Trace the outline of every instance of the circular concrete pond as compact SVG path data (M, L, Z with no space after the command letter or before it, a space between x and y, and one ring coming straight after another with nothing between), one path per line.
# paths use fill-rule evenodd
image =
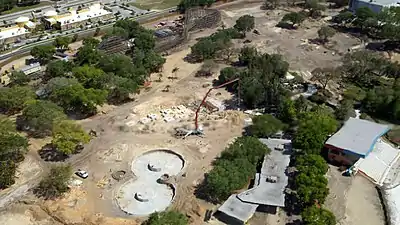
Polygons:
M184 161L182 157L176 153L170 150L153 150L140 156L133 161L131 169L138 179L129 181L121 187L116 196L119 207L125 212L132 215L141 216L145 216L157 211L163 211L170 205L175 195L175 190L174 186L168 183L158 182L159 179L176 175L180 173L184 166Z

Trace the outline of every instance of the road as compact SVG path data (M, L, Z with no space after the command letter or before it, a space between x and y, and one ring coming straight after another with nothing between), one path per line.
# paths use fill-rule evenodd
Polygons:
M11 57L18 55L24 54L30 52L31 49L36 46L43 45L51 44L55 38L51 38L51 39L44 40L33 43L22 47L7 53L0 55L0 61L5 60ZM161 16L166 16L170 14L172 14L170 10L176 10L176 6L171 8L167 9L157 12L153 12L133 19L141 23L146 23L146 22L154 19ZM81 35L92 33L98 28L96 27L74 33L66 34L62 36L69 36L71 37L76 34ZM112 23L104 25L98 27L104 29L110 27L111 27L115 24L113 23Z

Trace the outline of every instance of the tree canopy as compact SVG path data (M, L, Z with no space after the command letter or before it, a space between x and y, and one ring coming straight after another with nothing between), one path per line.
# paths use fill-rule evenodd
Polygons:
M41 180L39 184L35 189L34 191L37 196L42 197L46 199L52 199L56 198L61 197L63 193L67 192L69 190L68 186L68 182L72 174L72 167L69 165L60 165L56 166L53 166L50 170L48 174Z
M261 138L266 138L278 132L279 131L283 131L284 127L285 129L285 124L284 124L273 116L269 114L265 114L263 115L254 117L253 119L253 123L250 127L250 132L253 136Z
M8 114L12 114L16 113L21 110L22 110L25 105L25 103L32 100L36 98L35 94L31 88L27 86L14 86L10 87L6 87L0 88L0 112Z
M33 136L38 137L42 137L46 136L51 135L52 128L54 123L67 118L63 111L63 109L50 101L36 100L35 101L29 102L27 106L23 109L21 117L24 123L24 125Z
M254 30L255 23L255 19L253 16L249 15L244 15L240 17L236 20L236 24L233 26L239 31L245 33L251 31L253 28Z
M16 132L16 126L14 122L13 122L5 116L0 116L0 190L8 187L15 183L15 175L17 167L17 163L23 161L24 156L28 149L28 140L24 137L20 135Z
M249 177L253 176L257 165L270 150L255 137L239 137L222 152L220 157L215 161L213 169L205 175L205 179L203 189L202 191L208 200L214 202L219 202L223 201L229 197L233 191L243 188L248 181Z
M38 45L40 46L36 46L31 50L30 54L41 62L41 64L44 64L51 60L55 52L55 47L52 45Z
M0 161L0 190L3 189L7 188L14 184L15 182L15 175L17 167L15 163L11 160L6 160L8 161Z
M311 155L301 155L296 157L295 164L296 169L301 173L303 173L312 174L310 173L324 175L328 170L328 165L323 157L319 155L313 154L309 154Z
M333 213L325 209L314 205L305 209L301 214L303 222L307 225L335 225L336 223L336 219Z
M30 80L31 80L29 76L27 76L24 72L20 71L13 71L9 77L10 79L10 83L13 85L18 85L20 86L28 84Z
M82 84L78 83L79 84L74 84L66 86L61 87L58 89L52 90L51 95L50 93L49 99L65 109L65 111L80 112L88 115L93 114L97 111L96 106L101 105L105 102L108 92L105 90L89 88L84 88Z
M47 65L44 78L46 79L44 80L50 80L51 78L60 77L66 77L71 70L72 68L72 64L63 60L54 60L56 61L52 61L49 63Z
M78 145L80 145L88 143L90 139L89 135L81 128L81 126L71 121L65 120L54 123L52 131L53 137L52 143L56 150L66 155L69 155L75 153Z
M68 46L71 42L71 41L70 37L66 36L58 36L54 41L54 45L56 48L63 49L68 48Z
M328 42L330 38L334 36L336 32L332 27L326 26L321 27L318 31L318 36L320 40L324 43Z
M329 113L324 110L318 109L317 110L303 114L300 119L298 128L292 142L294 148L300 149L305 152L310 153L316 153L318 154L321 150L328 136L337 130L337 123L333 116Z
M188 218L183 214L179 212L175 211L166 211L162 212L158 212L152 213L149 217L144 223L144 225L185 225L189 224Z

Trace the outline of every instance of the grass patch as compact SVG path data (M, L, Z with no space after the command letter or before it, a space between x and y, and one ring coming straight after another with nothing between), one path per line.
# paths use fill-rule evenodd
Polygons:
M148 10L146 9L156 10L160 10L170 8L176 6L180 3L180 0L140 0L136 0L136 2L129 3L129 4L138 8L141 9Z
M53 3L49 2L39 2L41 3L27 6L16 6L11 9L0 13L0 15L5 15L21 11L26 10L32 9L44 6L50 5Z

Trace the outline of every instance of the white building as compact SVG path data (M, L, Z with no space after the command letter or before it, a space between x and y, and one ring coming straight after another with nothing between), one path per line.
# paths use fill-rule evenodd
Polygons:
M62 30L66 30L75 28L86 25L90 22L102 21L106 21L113 18L112 12L105 10L101 4L97 3L98 4L91 5L90 7L78 10L71 10L67 13L62 14L58 14L54 11L49 11L45 13L43 21L47 29L53 28Z
M0 30L0 43L3 44L15 43L16 42L25 39L26 37L30 32L29 30L35 28L36 24L30 21L28 17L20 17L15 20L16 25L13 25L9 27L1 27Z

